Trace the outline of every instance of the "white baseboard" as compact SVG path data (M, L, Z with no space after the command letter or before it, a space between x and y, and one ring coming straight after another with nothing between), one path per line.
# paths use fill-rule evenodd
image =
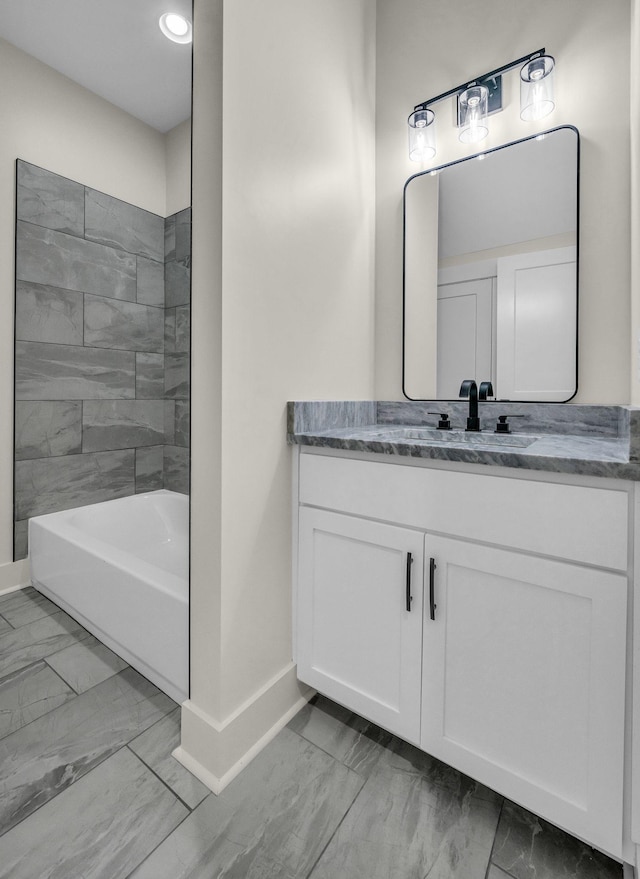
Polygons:
M199 708L192 699L182 704L182 743L172 754L178 761L216 794L220 793L262 750L306 703L315 691L298 682L296 676L296 666L291 663L223 722L218 721Z
M0 595L12 592L30 585L30 567L28 558L19 561L6 563L0 565Z

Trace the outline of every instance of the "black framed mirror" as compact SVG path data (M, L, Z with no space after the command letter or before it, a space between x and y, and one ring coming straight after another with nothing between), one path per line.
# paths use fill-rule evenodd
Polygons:
M577 347L579 211L579 132L572 126L562 126L411 176L404 187L403 286L403 347L402 386L404 395L410 400L457 399L463 379L492 380L496 400L567 402L577 393Z

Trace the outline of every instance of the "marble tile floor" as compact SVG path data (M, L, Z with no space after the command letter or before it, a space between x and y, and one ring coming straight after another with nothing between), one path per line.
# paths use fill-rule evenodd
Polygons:
M0 597L0 879L282 879L622 879L622 867L479 784L322 697L315 697L217 798L170 756L179 739L179 707L49 601L30 588Z

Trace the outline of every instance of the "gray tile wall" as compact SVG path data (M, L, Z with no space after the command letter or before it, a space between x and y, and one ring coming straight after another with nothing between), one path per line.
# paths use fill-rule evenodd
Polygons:
M165 441L163 461L164 485L166 489L187 493L189 484L190 364L190 266L191 244L191 209L186 209L166 219L165 225L165 303L164 336L164 382L165 412Z
M190 208L166 219L20 160L17 164L15 367L15 560L27 554L27 519L33 516L163 487L189 493L190 250Z

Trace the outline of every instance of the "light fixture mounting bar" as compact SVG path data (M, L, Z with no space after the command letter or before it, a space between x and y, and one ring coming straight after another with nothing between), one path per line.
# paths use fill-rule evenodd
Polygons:
M533 60L546 54L546 50L544 47L534 52L526 55L473 79L467 81L441 94L427 100L419 104L415 105L414 110L424 109L447 98L458 94L462 91L474 85L480 84L529 61Z

